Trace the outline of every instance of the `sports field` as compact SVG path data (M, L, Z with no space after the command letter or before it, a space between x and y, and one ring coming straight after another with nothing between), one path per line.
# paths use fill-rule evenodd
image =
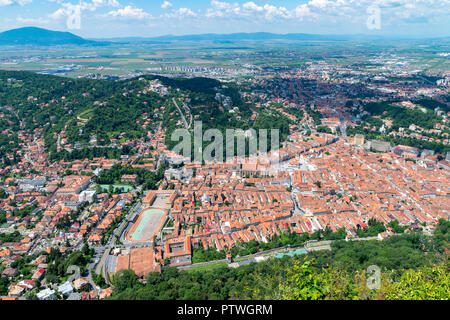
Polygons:
M113 192L117 192L119 189L119 191L128 192L132 190L133 188L132 186L126 185L112 185L113 189ZM110 185L100 185L102 192L108 192L110 187Z
M276 258L281 258L285 256L289 256L292 257L296 255L300 255L305 254L308 252L304 249L299 249L297 250L292 252L284 253L280 253L274 256Z
M151 241L153 237L157 232L166 215L166 211L159 209L147 209L142 212L141 213L138 220L133 226L127 236L128 240L136 242Z

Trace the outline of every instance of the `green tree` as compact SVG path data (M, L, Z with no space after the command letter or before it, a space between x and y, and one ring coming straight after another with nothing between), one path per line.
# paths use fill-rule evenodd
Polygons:
M132 289L133 288L139 284L138 278L134 271L130 270L119 270L112 278L112 285L114 290L118 292L120 292L124 291L128 288Z
M87 243L85 243L82 248L82 254L85 255L89 255L90 251L89 247Z
M323 269L322 273L318 273L312 268L313 260L308 260L301 262L297 260L294 263L293 267L288 270L286 283L281 286L281 295L282 299L291 300L317 300L340 299L357 299L357 293L351 279L345 271L331 267Z
M450 272L448 263L434 266L427 266L417 269L412 269L405 271L398 281L397 281L390 284L382 290L386 300L448 300L450 296Z

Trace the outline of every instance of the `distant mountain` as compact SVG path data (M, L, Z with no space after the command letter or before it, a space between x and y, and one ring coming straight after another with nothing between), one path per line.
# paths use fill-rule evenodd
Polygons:
M113 41L125 41L130 42L147 41L156 42L160 41L164 42L171 41L204 41L229 42L249 40L250 41L275 40L313 40L347 40L352 36L345 36L324 35L312 34L277 34L271 33L259 32L257 33L243 33L221 34L212 34L180 35L181 36L171 35L167 35L155 37L135 37L113 38L106 40Z
M387 36L383 35L354 34L350 35L337 35L315 34L297 33L281 34L262 32L255 33L242 33L220 34L215 34L211 33L207 34L181 35L166 35L155 37L122 37L103 39L93 39L103 41L131 43L136 42L143 42L155 44L166 44L175 41L190 41L194 42L199 41L208 41L216 43L229 44L241 41L266 41L270 40L305 41L371 41L386 40L390 41L405 40L421 40L426 39L444 41L448 41L450 37L433 37L424 38L418 37L403 37L391 35Z
M257 33L243 33L221 34L209 34L189 35L185 35L179 36L169 35L158 37L152 38L152 40L168 40L172 41L176 40L187 41L202 41L206 40L223 41L230 41L251 40L255 41L264 40L341 40L349 38L345 36L322 35L297 33L299 34L278 34L262 32Z
M42 46L59 45L71 45L96 44L96 42L84 39L69 32L64 32L54 31L33 27L23 27L25 28L14 29L0 33L0 45L38 45Z
M55 31L34 27L25 27L11 30L0 33L0 45L37 45L41 46L62 45L93 45L98 46L107 45L113 43L135 43L168 44L175 41L208 41L220 44L230 44L242 41L266 41L270 40L305 41L349 41L353 40L360 41L389 40L411 40L415 38L401 38L393 36L366 35L362 34L350 35L335 35L313 34L299 33L279 34L263 32L249 33L213 34L175 35L167 35L155 37L119 37L106 39L102 38L85 39L71 33ZM429 38L429 39L449 41L449 37L442 37L440 38Z

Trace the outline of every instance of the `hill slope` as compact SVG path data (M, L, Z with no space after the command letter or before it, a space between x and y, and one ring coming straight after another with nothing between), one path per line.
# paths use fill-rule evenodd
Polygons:
M71 44L75 45L90 44L95 44L95 42L93 41L86 40L69 32L65 32L53 31L40 28L30 27L21 28L10 30L0 33L0 45L40 45L44 46L51 45L64 45Z
M42 129L50 161L56 161L81 157L86 158L85 154L78 153L68 154L67 150L79 145L79 149L88 149L94 151L90 142L95 136L103 154L111 148L121 151L119 143L129 139L138 139L146 136L149 131L155 130L160 121L167 130L167 137L171 136L172 131L179 127L180 115L171 98L178 98L181 105L182 98L189 97L192 117L186 114L189 121L195 117L202 121L204 128L244 128L245 122L252 114L247 104L243 103L237 89L230 83L224 86L216 80L204 78L182 79L173 79L149 75L122 81L111 81L80 79L71 79L25 72L0 70L0 100L3 104L0 108L5 117L0 123L0 129L8 132L0 141L0 159L18 146L17 135L18 131L32 132L36 129ZM241 120L235 115L222 108L215 95L219 92L231 98L233 107L239 107ZM168 90L165 96L151 90L152 81L156 81ZM63 132L65 143L60 144L58 135Z

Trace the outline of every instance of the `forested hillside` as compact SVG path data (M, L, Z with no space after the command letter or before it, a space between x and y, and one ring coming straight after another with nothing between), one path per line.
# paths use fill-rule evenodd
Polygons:
M187 102L193 119L203 122L204 131L210 128L237 128L248 129L253 122L248 121L252 114L249 105L241 99L238 85L231 83L223 84L216 80L206 78L174 79L150 75L123 81L114 81L79 79L72 79L26 72L0 71L0 106L3 117L0 121L0 128L4 131L0 140L0 152L2 157L18 148L18 132L31 133L41 129L50 161L81 159L103 156L115 159L122 154L129 154L131 150L123 149L122 142L145 137L149 131L155 131L161 121L169 140L173 129L182 127L181 116L172 99L178 99L181 108ZM254 126L268 128L279 127L285 137L288 131L288 121L282 117L277 123L278 115L263 113ZM224 106L217 95L230 98L231 103ZM155 79L157 84L162 90L154 89ZM229 112L232 108L236 108L236 113ZM191 117L184 109L186 118Z
M33 27L25 27L6 31L1 33L0 34L0 45L38 45L42 46L61 45L96 45L97 43L93 41L86 40L69 32L61 32Z

